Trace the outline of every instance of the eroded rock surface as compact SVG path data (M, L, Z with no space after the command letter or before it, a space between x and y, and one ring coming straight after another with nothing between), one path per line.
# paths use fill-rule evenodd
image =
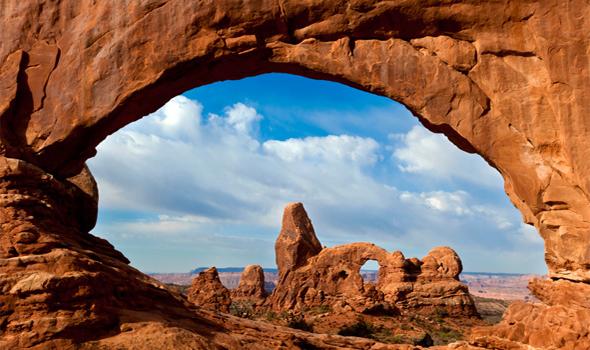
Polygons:
M198 306L206 309L228 313L231 302L231 298L229 290L223 286L219 278L218 270L214 267L213 267L201 272L194 278L190 287L187 292L188 300Z
M498 338L529 344L534 347L545 349L553 348L566 349L590 349L590 293L590 288L588 284L559 280L555 281L549 280L534 279L529 282L529 290L543 303L527 303L520 301L512 303L505 312L503 319L500 323L489 328L474 329L471 337L474 342L483 346L492 347L498 342Z
M522 304L508 312L505 331L480 330L474 344L482 344L487 331L488 347L517 349L533 344L547 348L586 348L588 322L584 316L588 306L570 303L564 295L577 295L590 281L590 173L589 141L590 116L589 53L590 8L585 0L458 2L390 1L275 1L208 0L198 2L151 0L141 2L60 0L54 2L7 0L0 5L0 151L0 285L2 289L0 348L48 347L67 348L93 340L124 339L123 325L148 320L173 343L176 334L193 334L195 348L224 344L233 349L241 345L223 337L229 332L239 333L240 327L226 328L204 314L196 321L188 303L129 266L126 259L108 243L88 233L95 224L97 201L90 174L83 175L84 163L107 135L157 109L172 97L188 89L221 80L239 78L267 72L285 72L341 82L403 102L430 131L442 132L462 150L478 153L504 177L506 192L527 223L536 226L545 242L545 258L554 284L575 282L568 288L543 288L541 304ZM551 319L551 324L572 325L567 337L553 337L542 331ZM508 326L517 324L519 330L509 334ZM517 308L534 310L519 313Z
M362 313L378 309L398 309L402 312L416 312L427 314L441 312L460 317L478 316L475 306L466 286L459 281L462 266L459 257L450 247L436 247L422 260L405 258L401 252L397 251L391 253L371 243L354 243L323 249L316 253L310 250L299 251L283 249L281 235L287 230L283 227L275 245L277 252L308 257L303 265L280 271L282 276L271 296L270 305L277 310L301 310L326 305L336 310L352 310ZM307 236L299 235L298 240L319 242L301 203L287 205L282 223L292 224L288 218L292 217L292 208L300 208L299 222L309 223ZM376 260L379 265L378 280L376 285L364 282L360 272L361 267L369 260ZM306 246L295 241L288 241L289 246ZM294 261L294 257L283 256L287 261Z

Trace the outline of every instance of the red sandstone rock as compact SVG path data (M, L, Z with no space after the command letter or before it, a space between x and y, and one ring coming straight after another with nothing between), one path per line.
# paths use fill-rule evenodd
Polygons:
M0 160L0 303L0 348L71 348L94 341L103 344L134 334L150 335L153 342L140 345L153 348L172 347L181 337L193 347L224 346L228 348L249 347L224 334L231 332L253 342L263 336L242 323L232 328L195 319L186 301L127 265L127 260L105 241L88 234L96 214L97 200L75 178L82 175L85 161L94 154L97 143L121 127L153 111L184 90L212 82L277 71L337 81L401 101L432 131L443 133L461 149L479 154L503 175L506 191L526 222L536 226L544 240L546 261L552 278L581 282L567 287L538 289L548 304L515 304L497 334L495 328L477 331L487 346L506 349L525 348L528 343L550 348L585 346L588 309L567 300L573 294L575 302L590 280L590 163L589 150L590 98L588 40L590 8L584 0L513 1L433 3L420 1L258 1L210 0L198 2L148 0L140 2L63 0L54 2L4 0L0 12ZM566 337L551 335L549 323L572 330ZM294 345L286 334L274 347ZM351 346L323 340L314 346ZM133 348L131 341L116 344L118 348ZM135 328L127 333L121 327L131 324ZM418 262L408 262L410 269L418 269Z
M420 277L423 279L434 278L440 279L441 278L447 278L459 280L459 276L462 271L462 264L460 259L454 250L448 247L436 247L429 252L422 260L420 267L421 271Z
M563 280L554 281L548 280L535 279L529 282L529 289L542 303L534 303L514 302L508 307L501 322L493 327L479 328L474 329L470 338L473 343L488 347L492 347L497 338L509 340L514 342L525 343L538 348L581 349L590 349L590 341L590 286L583 283L575 283Z
M281 271L284 277L280 278L270 298L271 307L277 310L301 310L320 305L328 305L337 310L349 308L358 312L366 312L377 307L398 308L405 312L418 312L428 314L443 310L449 314L461 317L477 316L474 302L469 295L467 287L459 282L458 277L462 269L461 262L456 253L448 247L436 247L422 261L415 259L405 259L400 252L389 253L381 248L369 243L353 243L331 248L325 248L316 255L310 257L304 265ZM365 284L360 274L361 267L369 260L375 260L380 264L377 285ZM282 250L284 258L288 261L294 261L294 257L284 256L289 253L293 255L301 253L295 250L286 251ZM305 239L320 243L312 230ZM285 209L285 213L290 213L291 204ZM281 249L280 235L276 247ZM286 231L283 226L281 233ZM303 212L303 206L298 204Z
M230 292L222 285L216 267L212 267L207 270L200 272L193 280L191 286L187 292L188 300L198 306L203 308L228 313L231 302Z
M264 287L264 273L262 267L258 265L247 265L242 273L238 287L231 291L231 295L232 301L243 300L251 301L256 305L260 305L265 301L267 294Z
M279 280L289 271L305 265L308 259L321 251L322 247L315 234L313 226L302 204L300 203L292 203L285 206L282 222L281 230L275 244L276 261L279 273Z

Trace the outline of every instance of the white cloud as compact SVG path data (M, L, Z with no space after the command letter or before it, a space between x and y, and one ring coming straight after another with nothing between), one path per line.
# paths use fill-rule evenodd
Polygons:
M461 151L442 135L432 133L420 126L415 126L406 134L393 134L389 136L393 140L400 140L403 144L393 151L393 158L400 162L399 169L404 172L419 174L431 178L436 178L448 180L453 179L459 179L475 184L489 187L502 188L503 184L501 176L482 159L478 156Z
M364 138L355 136L343 135L331 135L324 137L308 137L301 139L290 139L283 141L271 140L264 143L263 147L266 153L274 155L283 160L289 162L308 160L317 160L327 162L350 162L360 164L374 164L378 157L377 152L379 145L376 141L371 138Z
M426 192L419 193L403 192L399 196L401 201L424 205L439 212L450 213L457 215L468 215L473 213L467 205L467 200L468 194L463 191L448 192L442 191Z
M147 117L152 120L156 127L152 130L157 130L160 136L177 139L188 140L197 137L199 130L200 122L202 111L202 105L181 95L173 98L161 108Z
M253 107L248 106L242 103L236 103L231 107L226 109L227 118L221 120L223 120L237 131L243 134L252 134L256 125L262 118ZM219 119L219 116L213 115L211 118Z
M521 242L525 244L543 245L543 240L535 227L524 223L521 223L519 226L516 237L516 240Z
M382 162L379 153L384 147L372 138L346 135L339 135L259 142L256 136L262 116L252 107L239 103L226 109L224 115L212 115L203 119L201 104L181 96L173 99L158 111L112 135L98 147L98 156L88 162L99 183L101 211L133 212L132 218L117 218L112 222L101 221L95 232L124 247L133 261L141 261L141 269L156 271L159 263L145 258L141 246L151 244L151 249L158 249L160 239L186 252L182 261L189 261L190 252L210 258L199 265L219 264L219 254L232 251L231 264L256 262L268 266L274 264L273 243L279 228L283 206L290 201L304 201L321 241L329 245L355 241L371 241L388 249L401 249L407 255L424 255L432 246L449 245L477 260L477 251L488 251L490 246L512 250L515 227L519 227L520 217L514 209L495 206L462 190L421 192L401 191L377 178L373 172ZM483 161L454 154L457 150L446 141L419 128L414 128L400 140L404 143L394 154L402 163L403 171L433 176L440 170L445 177L472 180L476 184L488 186L496 180ZM246 260L263 255L264 261ZM484 165L488 173L479 170Z

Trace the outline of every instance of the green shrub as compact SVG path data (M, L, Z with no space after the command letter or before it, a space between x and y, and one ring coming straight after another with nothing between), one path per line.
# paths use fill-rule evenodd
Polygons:
M463 335L459 332L455 330L444 327L441 330L437 331L435 331L433 335L434 335L437 340L438 345L448 344L449 343L457 341L462 339Z
M251 302L235 301L230 305L230 314L240 317L245 318L251 319L253 318L255 314L253 305Z
M306 312L313 315L323 314L327 313L332 312L331 306L323 304L325 305L316 306L308 309L307 308Z
M278 316L274 311L269 311L264 314L264 318L265 320L270 322L271 321L277 320Z

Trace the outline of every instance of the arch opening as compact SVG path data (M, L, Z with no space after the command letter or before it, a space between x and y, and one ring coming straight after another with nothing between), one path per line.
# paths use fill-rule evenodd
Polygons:
M363 280L363 285L365 290L367 289L366 284L377 285L379 281L379 276L380 266L378 261L374 259L369 259L363 263L359 271L360 274Z
M157 209L144 216L150 223L176 225L175 219L185 223L192 220L201 225L206 216L227 215L223 207L223 199L233 200L235 206L253 203L237 196L239 186L228 191L223 181L208 185L196 185L190 181L212 183L200 170L198 156L204 156L204 162L212 164L224 157L232 158L231 152L250 161L260 161L260 168L268 172L261 164L272 163L275 168L292 169L296 163L307 167L297 175L305 176L306 186L312 186L314 171L321 172L320 162L335 162L334 169L350 166L353 172L359 172L368 182L356 181L354 186L385 187L392 197L386 204L369 203L380 213L359 221L384 235L413 225L398 218L385 219L388 208L421 207L425 216L435 212L441 221L448 215L456 224L464 218L475 217L493 224L494 229L508 229L520 240L534 242L534 233L517 223L519 219L502 193L501 177L489 171L487 164L473 156L465 156L441 137L431 134L420 126L406 109L390 100L361 92L338 84L289 75L272 74L241 80L215 84L190 91L181 98L174 99L162 109L123 130L125 136L113 135L113 142L107 140L104 150L108 155L102 160L98 158L91 160L90 165L99 160L93 171L99 179L107 177L105 201L124 201L114 192L135 191L142 205L155 205ZM168 169L193 176L193 180L181 182L200 196L204 193L209 196L202 202L189 199L186 193L176 193L181 202L170 196L155 198L133 187L142 175L141 167L148 169L150 164L168 164L153 177L162 184L153 182L143 186L162 193L168 192ZM248 162L238 162L234 161L228 166L215 164L212 171L223 175L223 180L231 182L241 175L234 170L240 171L259 186L270 188L268 181L276 181L281 175L275 171L252 176ZM129 176L115 175L109 169L107 163L116 164L124 147L130 154L139 152L147 141L141 153L157 155L142 161L132 157L124 160L134 168ZM273 200L274 209L253 208L270 220L270 210L276 218L282 205L293 200L308 202L291 188L291 195L282 195L281 201ZM296 103L300 100L303 106L316 103L333 104L317 111L296 106L299 112L278 107ZM335 222L337 217L325 202L319 210L327 213L332 221L327 228L334 233L346 226ZM291 86L301 90L290 98L280 97L280 87ZM480 191L490 199L491 206L474 201L472 191ZM361 104L365 109L338 109L344 95L348 105ZM409 254L423 256L431 247L422 244L420 249L410 248ZM429 236L438 244L455 246L459 239L452 241L437 240L433 231ZM320 181L305 194L310 198L322 191ZM194 206L199 214L192 218L190 211L178 207L178 203ZM256 87L264 90L261 103L251 99ZM219 139L228 136L227 143L202 139L208 132ZM342 218L355 209L362 213L361 206L351 206L341 211ZM199 266L185 266L186 270L219 263L204 260ZM113 188L117 176L125 182L124 188ZM351 201L352 197L342 196L329 199L333 201ZM478 233L479 237L489 236L485 244L494 243L493 235ZM273 254L267 254L264 264L272 266ZM335 177L339 183L356 180L352 178ZM507 263L503 266L531 266L527 263ZM468 270L482 271L490 268L476 265ZM100 221L97 231L113 231L112 225L104 230ZM387 248L392 245L381 239L375 242ZM322 94L329 94L335 90L325 101L317 102ZM193 158L188 165L184 160L175 162L170 159ZM435 227L441 223L420 226L419 230ZM161 143L150 146L149 139L154 137ZM269 194L258 191L261 200L268 199ZM509 238L501 237L497 242L508 245ZM240 91L237 96L224 98L231 91ZM355 239L351 231L348 241L333 241L340 244ZM379 190L371 190L371 198L377 198ZM407 233L417 243L417 233ZM173 272L147 268L148 272ZM392 171L397 178L385 181ZM445 162L437 163L437 151ZM107 219L113 210L103 209ZM270 106L265 105L274 99L280 102ZM478 228L474 220L471 224L473 232ZM315 91L314 97L301 91ZM264 84L276 84L269 88L262 88ZM398 249L409 251L402 243ZM354 152L344 157L341 152ZM303 127L299 131L296 123L301 123ZM328 157L342 157L335 161ZM229 266L241 264L232 261ZM266 228L267 236L273 234ZM204 188L213 189L210 194ZM251 152L248 147L258 148ZM371 174L365 173L368 166ZM329 187L331 192L338 189Z
M572 314L588 315L585 287L590 282L588 173L587 140L584 69L585 33L575 21L586 8L582 1L554 10L544 2L463 2L450 7L443 4L424 7L419 1L341 4L321 1L244 2L238 11L235 1L200 2L193 7L179 1L91 4L64 3L43 5L8 0L0 19L36 29L6 31L0 55L1 166L0 207L2 274L3 334L0 341L6 348L77 346L96 339L96 345L129 344L129 333L158 342L188 337L195 345L252 343L251 335L268 345L279 338L293 340L292 333L266 328L236 333L230 318L196 318L182 299L128 265L128 260L103 239L87 234L95 224L98 197L92 176L83 165L106 136L138 119L187 89L223 80L273 72L285 72L340 82L402 102L429 130L444 133L462 150L478 153L505 177L505 189L525 222L535 225L545 240L545 258L551 280L533 280L531 286L543 303L515 306L500 327L476 332L469 342L494 348L499 340L504 346L564 347L589 343ZM447 278L462 269L452 255L438 249L419 261L395 252L391 266L398 268L408 262L428 281L429 273ZM419 193L405 188L404 201L461 216L479 213L492 220L497 212L473 206L470 212L458 210L463 194ZM209 216L223 212L211 201L205 216L175 216L160 212L152 218L177 228L188 223L206 225ZM467 261L477 242L465 240ZM527 243L528 232L517 226L521 244ZM143 233L155 228L152 221L143 219ZM417 243L425 237L423 229L412 231ZM425 164L404 164L405 171L415 171ZM488 226L482 221L478 230L504 225L500 220ZM28 318L31 332L23 332L22 316ZM288 346L307 347L307 340L298 339ZM171 208L191 201L186 198L168 203ZM48 327L42 320L57 320L57 327ZM513 324L522 325L523 332L512 332ZM309 288L310 298L323 296ZM359 348L368 348L369 343L354 343ZM140 204L151 211L148 199ZM165 340L153 338L164 334L171 335ZM136 218L136 213L126 212L127 218ZM570 40L563 44L563 31ZM167 43L162 51L155 44ZM166 242L183 239L168 237Z
M90 165L100 184L107 183L107 192L102 201L123 200L114 194L127 191L126 198L143 206L152 215L123 213L131 218L123 228L151 232L140 237L145 241L153 241L152 254L131 256L133 264L144 259L156 266L163 267L152 257L163 254L185 262L172 264L165 270L136 266L165 282L188 284L193 276L182 272L208 266L217 265L221 281L230 291L238 287L240 266L255 263L265 266L271 283L274 258L272 245L279 229L275 226L262 232L261 224L252 225L242 218L254 215L277 222L280 208L287 202L299 199L321 214L313 219L318 232L331 232L330 245L366 240L387 248L422 257L435 245L449 245L457 248L457 242L470 238L482 219L505 233L500 243L512 242L509 234L520 233L519 218L509 206L501 190L501 180L482 169L490 169L486 162L474 163L475 156L466 156L443 138L424 130L404 107L394 102L329 82L276 74L217 84L191 91L168 102L163 108L107 139ZM368 307L365 314L378 319L384 315L398 315L395 304L386 304L381 287L377 287L381 270L375 260L368 259L359 270L361 295L381 301ZM301 309L310 314L335 312L324 291L306 287L299 292L299 298L312 305L317 301L320 306ZM343 268L330 275L338 293L350 294L357 275ZM114 236L106 237L118 247L131 246L142 248L112 230L121 223L114 223L107 230ZM489 250L491 241L485 241L478 253L468 246L458 248L467 255L466 266L473 264L473 257ZM231 309L253 318L256 314L250 302L234 302ZM322 94L330 96L329 111L314 111L309 109ZM343 111L333 107L343 101L350 105L363 104L367 109ZM256 100L247 94L269 83L267 95ZM122 172L131 172L128 176L116 175L103 165L116 165L119 158ZM277 86L299 90L290 98L280 97ZM238 223L220 228L210 223L227 221L229 212ZM456 230L442 235L440 227L449 218ZM274 206L250 208L248 198L260 203L274 201ZM348 190L327 200L318 193L341 193L342 184L348 184ZM407 282L418 283L417 272L402 278ZM480 189L485 200L479 202L470 192ZM505 208L486 207L486 200L497 201ZM170 174L182 174L171 190ZM151 180L142 187L149 189L147 194L139 190L143 177ZM159 171L146 176L151 164L158 164ZM114 216L123 215L112 208L102 211ZM393 232L396 243L394 247L385 237ZM191 241L197 233L211 239ZM224 91L240 91L231 100ZM271 169L286 169L289 176ZM186 233L174 238L175 229ZM294 113L283 107L296 105ZM459 231L462 219L469 223ZM176 245L161 241L166 236ZM318 180L317 174L322 174L328 181ZM241 207L249 210L235 216ZM226 200L230 211L222 211ZM490 233L478 232L481 237L488 237ZM470 168L468 176L460 166ZM304 324L303 317L292 324ZM334 232L348 238L339 240ZM200 250L190 250L191 242ZM98 229L107 226L100 220ZM175 194L162 197L159 193ZM506 218L497 212L508 213Z

